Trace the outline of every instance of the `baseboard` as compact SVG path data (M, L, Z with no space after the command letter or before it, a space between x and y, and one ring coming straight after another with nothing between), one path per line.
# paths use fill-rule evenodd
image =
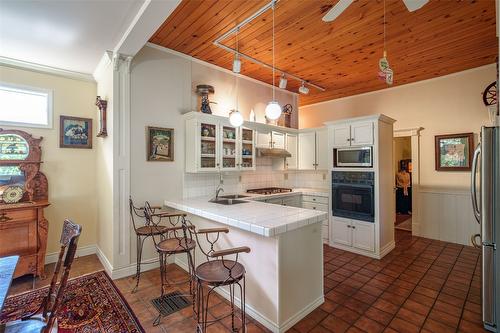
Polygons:
M303 309L295 314L294 316L289 319L279 328L279 332L285 332L290 329L297 323L317 308L324 303L324 295L323 295L311 303Z
M112 276L113 268L113 267L108 259L102 251L97 245L96 247L96 254L102 265L103 265L106 272L110 277Z
M94 244L95 245L90 245L78 247L76 253L75 257L80 257L89 255L96 254L97 248L98 247ZM57 262L59 256L59 252L52 252L54 253L46 254L45 259L45 264L49 264Z
M127 266L120 268L115 269L111 272L110 276L113 280L135 275L137 270L136 263L134 263ZM150 270L155 269L159 267L159 263L157 258L151 258L153 259L144 260L142 265L141 266L141 272L144 272Z
M386 255L392 251L395 247L395 241L393 240L387 244L380 250L379 259L381 259Z
M324 296L322 296L314 301L296 314L280 326L263 315L258 311L250 305L246 304L246 313L258 322L274 333L284 333L292 327L298 322L310 313L324 302ZM229 292L222 288L218 288L214 290L220 295L229 301L230 297ZM177 265L186 271L188 271L187 263L181 260L176 257L175 262ZM235 303L239 304L240 300L238 297L235 297Z
M335 243L331 243L328 245L334 248L340 249L345 251L354 253L373 258L377 259L381 259L381 256L377 254L374 252L369 252L362 250L357 249L352 247L346 246L339 244Z

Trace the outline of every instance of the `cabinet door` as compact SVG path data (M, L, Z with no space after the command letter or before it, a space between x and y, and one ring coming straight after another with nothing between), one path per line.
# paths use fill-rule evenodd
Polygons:
M220 164L220 140L222 137L220 133L219 134L220 129L219 125L215 122L205 121L198 124L197 129L199 135L200 141L198 145L199 152L197 164L198 168L196 169L199 171L218 171Z
M239 165L240 169L247 170L255 170L255 135L253 130L251 129L240 127L240 158Z
M316 132L316 170L328 170L329 153L328 152L328 133L326 128Z
M373 122L360 122L358 123L352 123L351 128L351 145L360 145L373 144Z
M257 134L256 147L261 148L270 148L271 146L271 132L267 131L258 131Z
M316 132L306 132L304 133L299 133L298 140L299 138L298 147L298 162L299 160L298 166L300 170L314 170L316 162L315 161L315 140Z
M333 130L333 145L337 147L341 147L350 146L351 133L351 129L349 124L345 124L347 125L339 125L334 127Z
M222 123L220 126L219 133L220 137L218 141L222 143L219 145L220 149L220 154L219 152L220 159L219 161L220 169L226 171L233 170L237 170L239 167L240 154L239 150L240 148L238 142L238 129L228 124Z
M286 158L286 169L288 169L292 170L297 169L297 162L298 164L297 155L297 148L298 143L297 136L296 134L288 134L287 132L286 137L286 150L293 156Z
M353 219L352 223L353 241L353 247L364 250L373 252L375 249L374 241L375 239L375 234L374 223L363 222L359 221L354 221Z
M351 220L337 217L334 217L332 225L333 225L332 237L333 242L344 245L348 246L352 246L352 237Z
M271 146L272 148L276 148L285 149L285 133L277 132L273 131L271 137L272 140L271 141L272 145Z

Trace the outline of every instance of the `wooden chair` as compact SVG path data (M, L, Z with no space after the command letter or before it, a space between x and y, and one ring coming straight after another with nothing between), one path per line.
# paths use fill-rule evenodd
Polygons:
M194 273L196 284L196 292L195 296L196 304L195 315L197 319L197 332L206 332L208 325L226 318L231 315L232 331L237 331L235 324L235 289L237 285L240 293L240 310L242 325L241 332L246 332L245 291L245 268L238 260L240 253L248 253L251 251L249 247L240 247L215 251L214 246L219 239L221 233L229 233L229 228L213 228L209 229L201 229L194 232L198 246L206 258L206 262L199 265L194 269ZM209 298L215 289L224 286L228 287L230 294L230 301L231 313L223 317L212 320L208 320L208 310ZM203 235L210 246L209 250L205 251L199 240L199 235ZM227 259L226 256L234 256L234 260Z
M57 324L56 315L63 297L70 271L76 252L78 240L82 230L81 226L66 219L64 222L60 242L61 246L58 259L47 295L38 309L34 312L26 316L19 320L7 323L5 327L5 333L50 333L57 332ZM61 267L63 269L61 277L60 275Z
M151 224L157 225L161 219L166 217L169 221L169 225L165 227L166 231L163 238L152 232L150 235L153 240L154 244L159 256L161 281L160 285L161 293L161 298L165 295L167 288L176 285L184 284L189 282L189 295L179 294L174 297L185 296L193 296L193 283L191 266L189 263L189 279L180 281L172 281L167 278L167 258L173 255L186 253L190 264L194 255L194 251L196 244L192 237L192 231L195 226L188 226L185 219L186 214L182 212L173 212L166 214L155 214L150 205L146 201L144 210L146 219ZM161 318L161 313L154 320L153 325L159 325Z
M136 225L135 217L141 218L145 218L145 207L135 207L133 201L129 196L129 202L130 216L136 236L136 248L137 258L135 280L136 278L136 283L132 291L134 294L137 290L139 285L141 273L141 266L144 264L149 264L157 262L155 261L146 263L142 262L142 253L145 240L153 235L163 238L167 230L165 226L154 224L152 219L145 219L145 224L141 226ZM157 212L161 207L153 207L148 203L146 203L151 214L155 216L162 216L163 212ZM161 219L157 222L159 223Z

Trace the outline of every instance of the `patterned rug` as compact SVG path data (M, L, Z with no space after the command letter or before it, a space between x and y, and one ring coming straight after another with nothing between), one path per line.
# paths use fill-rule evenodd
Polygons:
M134 333L145 332L127 303L108 275L103 270L69 280L62 303L57 316L59 327L59 333ZM0 315L0 324L5 322L19 319L25 314L35 311L48 291L48 287L39 289L6 298L4 309Z

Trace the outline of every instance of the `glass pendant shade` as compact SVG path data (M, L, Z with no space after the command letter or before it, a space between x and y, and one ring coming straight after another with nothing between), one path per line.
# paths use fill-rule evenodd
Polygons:
M229 120L231 125L237 127L241 126L242 125L244 120L242 114L237 110L232 110L229 115Z
M269 102L265 109L265 114L267 118L271 120L275 120L278 119L281 115L281 107L278 103L277 101L273 101Z
M238 55L236 54L234 58L233 63L232 71L237 74L241 72L241 61Z

